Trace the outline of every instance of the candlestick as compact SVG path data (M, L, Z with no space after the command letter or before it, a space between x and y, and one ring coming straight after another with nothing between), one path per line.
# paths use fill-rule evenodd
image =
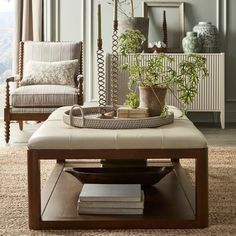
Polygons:
M101 4L98 4L98 39L101 39Z
M117 14L118 10L117 12L118 8L118 0L115 0L114 7L114 21L118 20L117 19Z
M167 49L168 47L168 41L167 28L166 13L165 9L163 12L163 22L162 26L163 34L163 41L165 44Z

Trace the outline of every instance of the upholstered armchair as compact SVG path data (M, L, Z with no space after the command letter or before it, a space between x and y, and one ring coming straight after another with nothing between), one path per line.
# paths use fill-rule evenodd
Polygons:
M77 43L67 42L36 42L28 41L26 42L21 42L19 48L19 68L18 75L7 79L6 82L6 99L4 112L5 130L5 140L8 144L10 136L10 125L11 121L19 121L19 129L23 130L23 121L33 120L36 121L45 121L52 112L59 107L76 104L83 105L83 84L82 67L83 63L82 42ZM10 87L17 87L12 91L10 91Z

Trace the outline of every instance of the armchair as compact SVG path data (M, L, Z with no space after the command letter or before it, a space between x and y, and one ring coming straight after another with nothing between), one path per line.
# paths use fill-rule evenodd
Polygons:
M59 107L64 106L78 104L83 105L83 81L82 68L83 64L82 47L82 42L77 43L67 42L36 42L28 41L26 42L20 42L19 51L19 68L17 77L13 77L6 79L6 96L4 112L5 132L5 140L8 144L10 137L10 125L11 121L18 121L20 130L23 130L23 121L33 120L36 121L45 121L52 112ZM68 73L65 71L65 77L72 74L72 80L75 80L70 84L60 83L58 84L54 81L50 83L50 74L41 73L41 77L46 77L46 83L39 81L39 84L25 84L21 82L24 81L24 76L26 72L26 68L29 62L42 64L45 63L50 67L51 63L59 63L56 68L63 70L60 63L67 63L75 62L74 67L74 74L69 66L68 68ZM14 91L10 92L10 83L16 83L16 88ZM55 74L51 71L52 78ZM32 72L37 75L36 71ZM63 72L60 77L64 76Z

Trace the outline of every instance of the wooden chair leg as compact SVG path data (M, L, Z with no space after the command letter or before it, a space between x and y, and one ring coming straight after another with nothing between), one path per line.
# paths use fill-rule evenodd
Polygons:
M23 121L18 121L19 125L19 128L22 132L23 128Z
M5 139L6 143L8 143L10 138L10 122L9 121L5 121Z

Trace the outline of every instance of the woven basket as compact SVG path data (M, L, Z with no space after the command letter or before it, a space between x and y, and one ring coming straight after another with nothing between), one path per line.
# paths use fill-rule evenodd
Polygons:
M74 127L84 128L105 129L129 129L146 128L157 127L169 124L174 122L174 116L173 112L169 112L169 114L165 117L156 116L152 117L138 118L122 118L104 119L98 118L99 114L99 107L82 107L78 105L74 105L71 109L65 112L63 116L63 121L67 124ZM105 107L106 112L110 112L114 109L111 107Z

